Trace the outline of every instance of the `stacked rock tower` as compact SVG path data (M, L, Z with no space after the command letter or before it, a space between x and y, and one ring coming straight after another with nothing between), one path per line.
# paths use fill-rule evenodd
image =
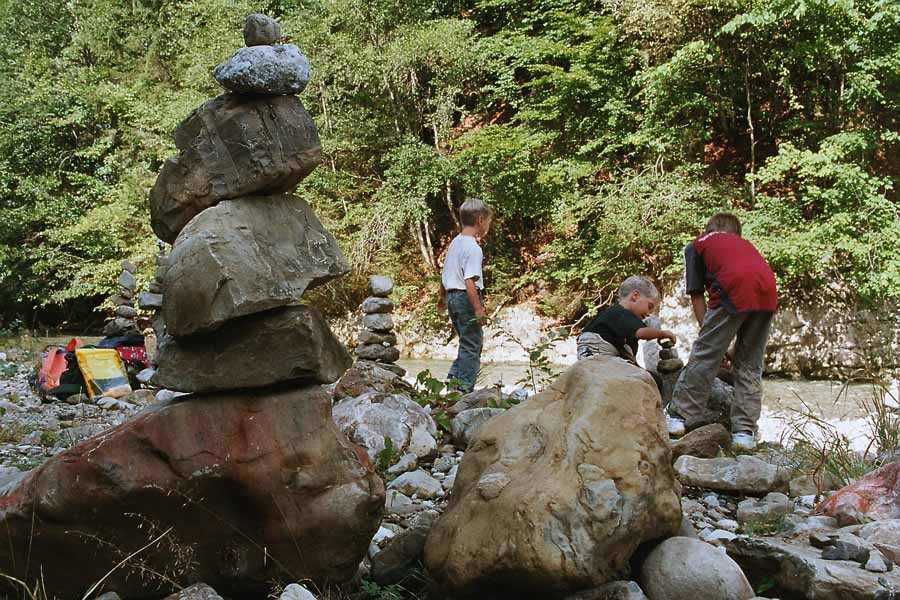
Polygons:
M176 129L174 138L180 154L167 160L150 194L152 227L161 240L174 244L164 271L162 314L166 333L159 341L156 383L171 390L190 392L262 387L285 381L332 383L351 363L348 351L335 339L318 310L296 304L305 291L344 274L350 270L333 236L326 231L306 201L290 193L320 162L320 145L316 127L296 94L304 89L310 75L309 63L295 45L277 45L281 26L264 15L250 15L243 31L247 45L214 69L214 76L228 92L197 107Z
M121 262L122 271L117 281L119 285L118 293L110 298L115 307L114 317L104 326L103 335L110 337L136 335L140 333L135 320L137 313L134 307L134 296L136 285L136 280L135 276L136 268L134 264L127 260Z
M389 296L393 289L393 281L388 276L372 276L369 281L369 289L371 296L365 299L361 306L363 317L363 328L358 337L359 344L356 349L357 358L378 362L401 375L405 374L404 370L394 364L399 359L400 353L396 346L397 342L392 315L394 305Z
M306 291L347 273L350 269L334 238L294 189L322 160L317 128L297 95L308 83L311 66L295 44L277 44L282 34L278 23L263 15L250 15L244 26L245 46L212 72L226 92L194 109L176 129L173 137L179 153L165 162L149 197L152 227L158 237L173 246L158 268L162 305L155 327L158 333L155 386L194 394L177 400L209 414L209 423L195 432L198 440L222 438L218 423L238 409L254 414L229 440L227 449L203 450L216 458L210 487L241 490L260 523L256 545L234 541L254 557L244 576L260 581L277 576L278 567L314 580L341 581L352 577L380 520L385 488L369 462L332 423L330 394L321 385L335 382L353 362L347 349L336 338L318 309L298 303ZM267 432L259 429L267 422L280 431L280 458L262 461L270 471L235 457L244 449L265 448ZM261 547L278 560L255 556ZM209 576L213 579L229 577L225 571ZM284 526L261 525L269 518ZM297 543L306 551L297 556Z

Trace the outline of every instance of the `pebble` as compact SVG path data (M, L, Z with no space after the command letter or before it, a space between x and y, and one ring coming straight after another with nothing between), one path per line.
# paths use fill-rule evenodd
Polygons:
M724 530L731 532L736 532L739 526L739 525L736 521L729 519L720 519L716 524L719 529Z

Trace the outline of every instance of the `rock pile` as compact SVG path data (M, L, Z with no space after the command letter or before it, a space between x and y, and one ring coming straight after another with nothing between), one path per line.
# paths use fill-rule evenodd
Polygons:
M136 286L136 267L130 260L122 260L122 271L117 281L119 286L117 294L111 297L111 301L115 306L115 312L113 318L103 327L103 335L109 337L135 335L140 334L136 321L137 312L134 306L134 297Z
M335 382L352 362L348 350L338 342L318 310L297 303L306 290L345 274L349 268L333 236L323 227L308 203L291 192L320 162L320 147L315 125L296 94L309 79L309 64L296 46L276 46L280 26L263 15L252 15L245 27L247 43L260 44L240 50L214 72L228 92L197 107L173 133L180 154L166 161L150 194L152 226L159 239L173 244L171 253L158 261L157 277L147 294L160 295L164 332L158 340L154 383L169 390L206 393L160 403L115 428L83 441L41 465L0 500L0 524L11 539L0 551L0 571L27 580L37 572L60 597L78 597L105 574L104 587L129 598L148 594L145 573L171 573L172 548L190 549L184 579L204 581L235 597L260 592L273 580L347 581L355 574L384 511L384 485L365 452L347 439L332 422L330 394L320 385ZM113 566L130 553L141 553L141 575ZM124 298L132 299L135 287L132 267L120 279ZM150 534L172 529L166 544L148 545ZM97 552L83 553L87 538ZM168 588L171 578L153 583Z
M160 241L159 248L156 260L156 271L153 279L150 283L146 292L140 293L138 297L138 304L141 309L148 310L158 311L162 308L163 302L163 290L165 278L166 268L168 264L168 257L166 256L164 244Z
M245 25L245 39L252 44L215 69L216 78L230 91L199 106L177 128L174 137L180 153L166 162L150 194L152 225L159 238L173 243L172 251L158 271L163 277L163 314L166 334L159 339L156 382L162 387L187 393L269 386L283 381L333 383L350 364L349 354L333 335L318 310L295 304L305 291L345 274L349 268L333 236L325 229L305 200L289 193L321 160L317 129L295 93L303 89L310 75L308 62L296 46L271 45L280 34L280 25L262 15L252 15ZM267 53L286 54L293 58L273 66ZM234 78L252 78L253 85L234 85Z
M392 316L394 305L389 296L393 289L393 282L390 277L376 275L369 279L369 289L371 296L365 299L361 305L363 325L364 329L360 332L356 349L356 354L360 359L375 361L395 372L403 370L393 364L400 358L400 352L396 346L397 342ZM406 371L397 374L403 375Z

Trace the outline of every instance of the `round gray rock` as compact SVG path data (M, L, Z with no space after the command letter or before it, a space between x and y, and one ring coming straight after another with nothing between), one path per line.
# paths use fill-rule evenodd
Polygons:
M298 47L292 44L271 46L267 45L240 48L231 58L215 67L213 74L216 79L225 89L240 94L285 95L300 93L306 86L310 78L311 70L308 60L300 51Z
M393 281L390 277L378 275L376 275L369 278L369 289L372 295L378 297L386 297L393 291Z
M724 553L707 543L687 537L674 537L668 539L655 548L646 559L641 572L641 587L650 600L682 600L690 598L708 600L748 600L756 596L740 567Z
M282 35L280 24L272 18L262 14L254 13L249 15L245 21L243 32L245 44L247 47L276 44L281 39Z

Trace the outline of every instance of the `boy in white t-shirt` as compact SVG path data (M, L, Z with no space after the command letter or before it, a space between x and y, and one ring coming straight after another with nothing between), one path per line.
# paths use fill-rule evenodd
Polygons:
M460 219L463 229L450 244L442 270L438 307L442 311L447 306L452 325L459 338L458 354L446 378L459 382L460 391L469 392L473 390L480 367L480 358L483 340L482 323L485 317L483 294L484 287L482 271L483 252L476 239L486 237L491 224L493 210L482 201L477 199L469 199L460 208Z

